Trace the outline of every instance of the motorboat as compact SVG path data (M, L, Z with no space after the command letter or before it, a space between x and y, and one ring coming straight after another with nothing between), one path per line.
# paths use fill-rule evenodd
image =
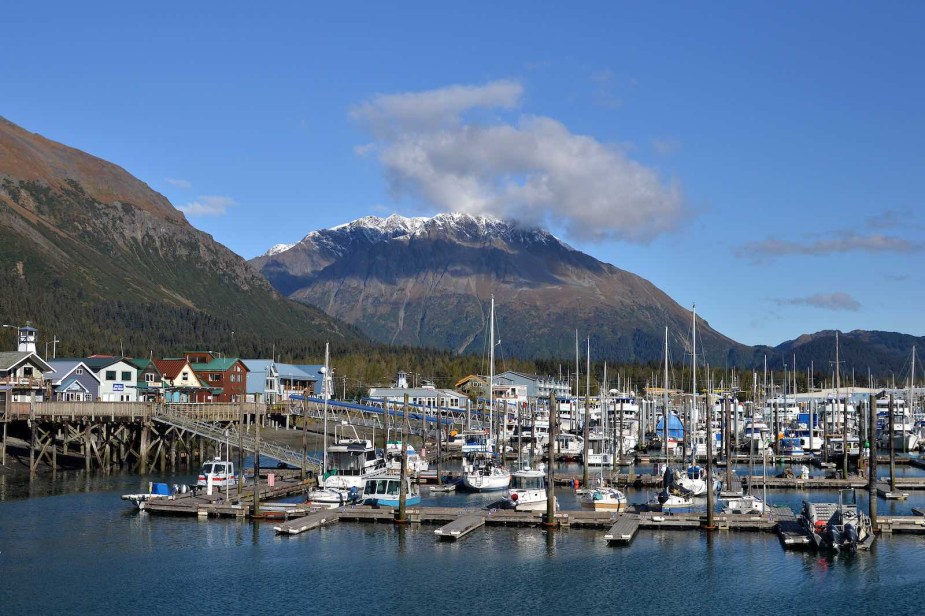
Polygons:
M143 510L148 501L159 499L172 499L178 494L189 492L189 486L185 484L180 485L157 482L149 482L147 493L126 494L121 496L121 499L132 502L137 507Z
M234 469L234 465L231 461L224 460L219 457L215 457L214 459L203 463L197 478L197 487L208 487L211 482L211 487L232 487L237 485L238 481L238 477Z
M500 462L492 455L478 454L464 458L461 486L465 489L478 492L489 491L499 491L508 488L511 480L511 474L501 466Z
M548 496L545 467L541 464L535 470L527 466L512 473L510 485L505 494L503 508L521 511L545 511L548 504ZM559 504L556 500L556 510Z
M358 503L361 499L363 494L361 490L355 486L344 489L342 488L316 488L309 491L306 497L305 503L309 505L325 508L334 508Z
M554 445L554 454L556 458L573 459L580 457L583 452L583 438L578 435L566 433L562 434L557 434ZM546 447L548 458L548 444Z
M400 497L401 477L397 475L383 475L372 479L368 479L365 484L362 497L358 503L377 507L398 507L400 503ZM421 498L417 484L413 483L409 477L405 477L406 487L405 505L416 505L420 503Z
M839 490L839 499L837 503L815 503L804 501L799 522L817 549L839 552L853 552L859 549L868 549L875 538L870 519L858 506L856 493L854 489Z
M367 479L387 473L385 458L380 451L375 449L370 440L355 437L351 438L340 436L335 432L335 442L327 447L327 451L325 472L319 481L319 487L325 489L332 489L348 492L352 487L362 492Z
M588 455L587 466L613 466L614 458L613 452L609 451L611 443L604 434L598 432L589 434L588 449Z
M743 496L726 500L726 505L723 510L723 513L730 514L761 514L765 513L766 505L763 500L755 496L749 494Z
M385 454L387 471L393 473L400 473L402 456L401 451L401 441L388 441L386 444ZM429 464L423 454L419 454L412 445L406 444L407 460L407 465L406 470L411 475L416 475L429 469Z

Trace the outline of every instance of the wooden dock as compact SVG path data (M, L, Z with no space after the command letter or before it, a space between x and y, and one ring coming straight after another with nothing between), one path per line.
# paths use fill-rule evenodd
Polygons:
M204 488L174 495L167 498L152 499L142 503L140 509L154 514L183 515L202 517L242 517L251 515L253 495L253 484L244 486L242 494L238 496L237 487L223 488L214 488L212 496L207 494ZM303 482L296 478L274 480L274 485L270 486L267 482L262 481L259 489L261 501L276 499L303 493L309 486L309 482ZM268 504L266 514L260 517L290 517L309 513L308 509L301 510L291 507L282 508L278 505Z
M311 530L315 529L327 524L338 521L339 517L339 511L335 509L323 509L300 518L290 520L274 527L277 534L290 535L294 535Z
M484 526L486 517L485 513L465 513L455 520L435 530L433 534L442 539L457 540L464 537L473 531Z
M624 544L625 545L629 544L635 536L640 526L640 519L638 514L626 513L622 513L610 529L604 536L604 539L610 543Z
M775 507L773 510L772 516L776 519L777 531L780 541L785 549L812 547L812 540L800 524L797 517L789 508Z
M876 485L876 490L879 497L888 500L906 500L909 496L908 492L893 488L888 482L878 482Z

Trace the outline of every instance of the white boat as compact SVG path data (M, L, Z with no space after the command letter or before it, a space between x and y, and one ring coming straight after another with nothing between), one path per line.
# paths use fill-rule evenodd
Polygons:
M306 504L326 508L333 508L358 503L362 496L362 491L358 488L354 486L348 489L326 488L316 488L309 491L306 497Z
M627 506L627 500L625 494L617 488L601 486L588 490L582 495L579 500L581 507L598 511L612 511L621 512L626 510Z
M693 463L688 466L686 473L683 474L676 470L674 472L674 483L682 488L692 496L699 496L707 493L707 476L706 469Z
M582 455L583 449L583 437L573 434L557 434L553 447L554 455L558 458L574 459ZM546 448L548 458L548 445Z
M416 475L429 469L429 464L424 456L418 453L411 444L406 444L407 458L407 465L406 469L409 475ZM387 441L385 453L386 461L387 472L400 473L401 469L401 441Z
M609 451L610 443L604 434L597 432L589 434L588 447L588 455L587 466L612 466L614 461L613 453Z
M208 487L210 480L213 487L227 487L236 486L238 482L238 477L234 469L234 463L217 457L212 460L203 463L197 478L197 486L202 487Z
M166 483L154 482L149 482L149 488L147 493L127 494L121 496L121 499L131 502L140 509L144 509L147 502L152 500L163 499L170 499L174 498L176 494L189 492L189 488L186 484L178 485L171 485Z
M476 455L465 460L463 464L463 472L460 485L467 490L479 492L490 491L499 491L508 488L511 480L511 473L504 469L492 456Z
M535 470L528 467L515 471L511 475L510 488L505 492L505 508L521 511L545 511L548 503L548 496L545 467L541 464ZM558 510L558 500L554 505Z
M367 479L387 473L385 458L374 447L371 441L357 437L353 428L353 437L345 437L335 429L335 442L327 447L326 468L318 487L325 489L333 489L348 492L352 488L362 492Z
M761 499L750 494L739 497L726 500L726 505L722 513L733 514L761 514L765 512L766 505Z

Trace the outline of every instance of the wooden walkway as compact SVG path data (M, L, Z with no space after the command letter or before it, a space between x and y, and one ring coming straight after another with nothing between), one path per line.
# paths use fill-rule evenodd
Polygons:
M878 482L876 485L876 490L879 497L888 500L906 500L909 496L908 492L903 491L899 489L893 489L888 482Z

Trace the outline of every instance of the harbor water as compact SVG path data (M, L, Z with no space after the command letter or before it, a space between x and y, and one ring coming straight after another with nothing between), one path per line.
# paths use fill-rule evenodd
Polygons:
M145 488L149 479L135 475L100 475L74 471L28 481L0 477L0 600L3 614L163 613L372 613L447 614L568 612L649 613L666 610L676 614L713 613L920 613L925 596L921 590L925 575L925 537L908 535L880 536L869 553L833 556L783 550L776 536L768 533L642 530L628 547L609 547L599 530L566 529L548 532L538 528L485 528L454 544L435 540L432 526L339 523L297 536L276 536L271 522L163 517L139 512L118 497ZM497 496L456 494L426 497L424 504L479 507ZM796 506L805 498L820 501L833 497L829 492L769 491L769 501ZM925 494L913 494L908 502L879 504L881 513L906 513L925 504ZM561 507L577 508L574 496L559 489ZM644 493L630 492L629 502L644 500ZM182 483L191 476L158 477Z

